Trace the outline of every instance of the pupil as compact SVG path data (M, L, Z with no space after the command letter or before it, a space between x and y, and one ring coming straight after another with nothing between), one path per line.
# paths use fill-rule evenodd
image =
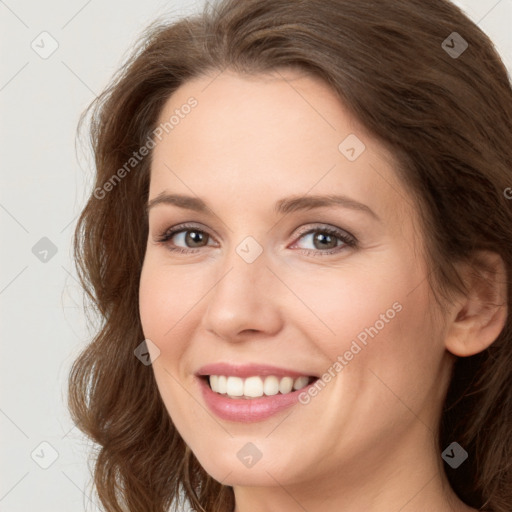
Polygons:
M325 234L321 234L321 233L317 235L316 240L321 242L326 240L327 239L331 239L331 235ZM324 245L323 243L324 247L322 248L325 248L325 243ZM333 240L328 240L328 242L331 241Z
M189 233L187 236L187 243L190 239L192 242L196 242L201 239L203 234L199 232L191 231L189 231Z

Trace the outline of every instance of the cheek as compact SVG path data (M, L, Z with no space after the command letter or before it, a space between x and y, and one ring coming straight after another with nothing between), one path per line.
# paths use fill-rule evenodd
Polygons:
M294 292L303 304L296 300L290 299L290 308L287 313L304 327L307 323L311 327L307 333L313 342L321 345L322 351L333 360L341 353L349 349L352 341L357 339L363 347L371 341L397 337L397 330L404 329L403 317L414 314L413 322L418 320L417 309L421 310L427 306L427 298L418 294L410 294L418 280L417 270L403 266L393 265L393 261L376 263L363 261L359 264L348 265L337 272L335 269L316 273L314 277L294 276L285 276L289 281L294 283Z
M143 331L146 338L156 342L160 339L166 324L168 330L167 315L162 314L166 305L162 304L163 292L164 287L161 282L158 275L153 266L145 262L142 270L139 288L139 310Z
M402 263L404 258L394 258L385 265L374 265L354 266L341 273L337 285L333 286L332 275L316 276L314 284L305 280L297 281L296 295L307 298L306 304L316 314L317 318L308 313L310 327L308 333L311 340L331 362L331 366L324 370L344 377L335 380L341 394L348 391L356 396L364 394L369 403L376 404L375 397L393 396L391 390L400 396L413 402L422 401L438 377L444 350L439 330L427 314L433 303L423 269L418 268L418 262Z
M197 302L197 290L187 282L185 272L179 272L152 261L149 255L142 270L139 291L139 309L144 335L156 345L160 352L158 357L153 361L152 366L159 392L166 408L174 424L186 442L192 442L190 425L204 419L197 409L197 403L191 397L189 386L191 382L187 380L186 369L183 365L191 333L186 331L192 323L199 320L194 315L192 304Z
M149 255L142 270L139 291L139 308L142 326L146 338L153 339L159 345L172 338L177 342L184 336L176 336L176 332L182 330L184 326L190 325L190 321L194 316L194 310L203 294L201 280L192 270L177 266L170 267L160 262L153 256ZM172 344L166 343L166 347L160 346L160 349L170 350L180 348L173 340Z

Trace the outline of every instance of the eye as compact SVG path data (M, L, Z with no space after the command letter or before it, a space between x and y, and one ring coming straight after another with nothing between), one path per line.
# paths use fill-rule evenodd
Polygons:
M348 247L356 247L357 241L353 236L339 228L323 225L309 229L305 232L300 233L299 240L309 238L313 245L313 249L302 248L303 252L308 255L325 255L337 253ZM202 247L206 247L211 236L205 231L194 225L183 224L167 230L157 237L156 242L166 244L169 251L175 251L181 253L197 253ZM185 247L176 246L177 242L185 245ZM296 246L297 242L295 243L292 248Z
M204 247L203 242L211 237L209 234L193 225L182 224L173 228L170 228L159 236L156 241L168 245L168 250L175 251L182 253L195 253L202 247ZM180 234L181 242L187 244L191 244L192 248L173 247L174 244L169 243L174 237L179 238L176 236Z
M304 252L308 255L323 255L334 254L339 252L347 247L356 247L357 241L352 235L338 228L323 225L310 229L300 235L299 240L304 239L309 239L313 246L313 250L309 249L304 249Z

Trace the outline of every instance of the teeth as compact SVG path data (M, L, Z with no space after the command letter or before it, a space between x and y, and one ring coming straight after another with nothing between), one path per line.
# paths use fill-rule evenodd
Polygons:
M303 377L296 378L293 385L293 389L296 390L297 390L301 389L307 385L309 381L308 377L303 376Z
M254 376L256 377L250 377L246 379L243 385L243 395L250 397L259 397L263 396L263 382L260 377Z
M227 390L227 378L224 376L218 376L217 388L217 392L224 394L226 394Z
M226 393L230 396L236 397L244 395L244 384L242 379L237 377L230 376L227 379Z
M222 394L226 394L230 397L237 398L241 397L246 398L256 398L264 396L272 396L279 393L284 394L292 392L294 390L298 390L308 385L310 379L306 376L302 376L297 378L288 377L279 378L275 376L268 376L264 377L254 376L243 379L239 377L218 375L211 375L209 378L210 386L213 391Z
M286 377L282 378L279 384L279 389L280 393L285 394L290 392L293 388L294 380L290 377Z
M277 377L273 376L267 376L263 384L263 393L268 396L272 396L277 394L279 391L279 380Z

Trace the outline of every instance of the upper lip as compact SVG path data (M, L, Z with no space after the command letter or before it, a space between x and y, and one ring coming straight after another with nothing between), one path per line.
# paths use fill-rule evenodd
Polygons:
M293 377L310 376L317 377L311 373L298 371L264 364L253 364L235 365L221 362L203 365L195 374L200 377L214 375L235 376L243 378L254 376L268 376L272 375L278 377L283 377L288 376Z

